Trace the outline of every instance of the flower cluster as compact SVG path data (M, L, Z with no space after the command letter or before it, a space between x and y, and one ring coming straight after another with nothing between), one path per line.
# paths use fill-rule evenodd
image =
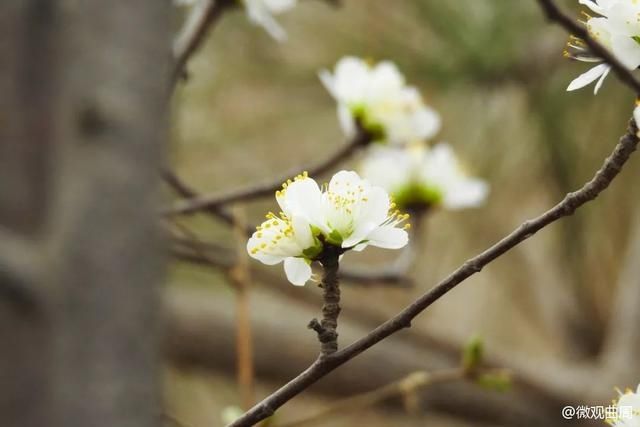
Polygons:
M336 64L333 74L325 69L319 73L320 79L338 104L338 117L345 133L350 136L355 135L357 122L378 141L401 144L425 140L435 135L440 127L440 117L435 111L426 105L417 89L406 84L404 77L393 63L386 60L372 66L362 59L351 57L344 57Z
M629 389L619 395L618 399L613 401L615 405L617 405L616 417L607 419L607 423L614 427L640 427L640 384L635 393Z
M379 185L390 193L394 200L401 208L410 210L434 206L441 206L447 209L459 209L480 206L487 196L489 188L486 182L469 176L462 167L451 147L445 143L439 143L432 148L422 145L413 145L405 147L372 147L363 162L361 170L364 177L375 185Z
M640 66L640 3L636 0L579 0L579 3L584 5L599 16L593 17L586 13L587 19L586 24L590 35L606 48L626 67L630 70L634 70ZM608 64L602 63L602 59L591 54L583 40L571 36L565 55L578 61L600 63L572 81L566 90L571 91L584 87L597 80L594 93L598 92L611 68Z
M375 141L387 144L374 144L368 148L361 169L364 178L388 191L399 206L406 209L441 205L447 208L456 209L480 205L487 195L488 186L480 180L468 178L448 144L440 144L431 149L427 144L439 131L441 123L439 114L425 103L417 89L406 84L404 77L392 62L384 61L371 65L361 59L353 57L343 57L337 64L333 73L325 70L320 72L321 81L337 101L339 121L347 134L352 137L357 131L358 123Z
M281 211L278 215L269 213L265 222L260 225L246 244L249 255L265 264L272 265L284 262L284 267L288 280L295 285L302 286L310 279L312 273L310 264L322 254L325 245L332 245L343 250L362 250L368 245L397 250L408 243L407 225L397 227L408 219L408 215L400 213L390 199L386 191L360 178L356 172L340 171L333 176L329 183L321 187L305 173L284 184L282 189L275 194Z
M278 23L273 16L287 11L293 8L296 4L297 0L240 0L246 11L247 16L251 22L262 27L276 40L281 41L286 40L286 32ZM174 3L179 6L192 6L203 0L174 0Z

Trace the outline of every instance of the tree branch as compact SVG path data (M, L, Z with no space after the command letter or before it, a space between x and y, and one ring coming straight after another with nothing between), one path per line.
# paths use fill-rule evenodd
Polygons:
M320 259L323 270L323 277L320 285L323 290L323 296L324 304L322 308L323 318L321 322L314 318L309 322L308 327L316 332L321 345L320 357L326 357L336 352L338 348L338 339L337 327L338 317L341 311L340 302L340 292L338 275L339 265L339 258L343 251L341 248L337 248L329 244L325 249Z
M638 141L636 123L631 119L627 132L620 140L613 151L592 179L576 192L567 194L561 202L541 215L520 225L516 230L480 254L468 260L446 278L399 313L359 340L344 349L326 357L318 359L298 376L265 399L229 426L231 427L248 427L272 415L278 408L335 369L391 335L404 328L410 327L412 319L444 295L471 276L479 272L488 264L550 224L574 213L577 208L594 199L610 185L637 147Z
M192 214L200 211L214 209L230 203L239 202L271 195L281 187L282 183L301 172L300 168L297 168L280 177L257 184L219 194L197 196L179 203L175 206L164 211L164 215L175 215ZM361 129L351 141L343 145L326 159L315 165L306 169L311 176L322 175L350 156L360 147L365 146L371 142L371 136Z
M208 33L221 16L224 11L236 3L232 0L203 0L195 4L186 20L184 26L173 45L174 67L172 72L171 87L174 87L177 83L185 74L186 65L188 61L201 45Z
M558 426L567 424L557 414L564 405L584 403L583 393L593 381L593 369L579 369L575 362L561 363L541 363L532 368L530 359L502 353L500 359L490 354L485 358L487 369L502 367L513 372L513 388L509 394L491 393L472 384L462 382L425 388L419 391L421 408L440 411L469 420L484 419L498 425L509 425L521 427ZM235 328L233 305L212 290L177 287L165 291L166 322L165 351L170 361L182 369L211 370L227 375L235 365L235 353L233 347L233 332ZM372 348L350 362L348 369L349 375L329 375L305 392L319 393L339 400L379 388L413 372L425 370L432 372L458 366L463 345L442 346L430 337L417 330L407 330ZM308 318L308 314L315 306L314 301L285 297L269 288L257 287L252 295L260 304L261 310L252 311L252 322L255 328L256 370L263 384L277 384L300 373L317 354L317 341L300 327ZM340 337L345 342L352 342L366 333L369 329L352 310L346 310L346 318L340 318ZM287 316L276 316L283 308L287 306ZM282 363L282 354L288 354L287 363ZM397 408L397 401L392 406Z
M466 372L460 368L450 368L431 373L424 371L417 371L409 374L401 379L385 385L377 389L340 400L323 410L300 419L289 422L282 423L278 423L278 427L295 427L306 426L321 421L326 421L328 417L342 413L348 413L357 410L373 406L384 401L397 396L410 396L425 387L432 384L443 383L459 380L465 378Z
M612 69L621 81L632 89L636 95L640 95L640 83L633 75L630 70L626 67L606 48L591 36L586 28L560 10L553 0L537 0L537 1L548 19L557 23L565 29L571 34L583 40L589 47L594 54L610 65Z
M174 172L168 169L164 169L162 172L162 177L169 186L172 187L177 194L184 198L198 198L198 193L186 183ZM221 207L212 207L205 210L204 211L212 216L221 220L225 223L232 226L236 226L234 216L227 210ZM253 227L246 227L245 233L250 236L255 230Z

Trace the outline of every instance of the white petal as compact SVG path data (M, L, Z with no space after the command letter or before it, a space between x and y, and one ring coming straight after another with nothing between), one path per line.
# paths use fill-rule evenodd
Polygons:
M375 66L371 71L371 78L368 89L369 89L371 95L384 96L401 90L405 83L404 77L393 62L387 61L382 61Z
M592 68L588 71L582 74L572 81L568 87L566 91L571 91L579 89L591 83L597 79L603 74L610 68L608 64L604 64L604 63Z
M404 247L408 242L408 233L402 229L390 226L382 226L384 227L379 227L374 230L367 236L368 242L370 245L382 248L391 249L398 249Z
M368 222L359 224L349 237L345 239L342 243L342 248L349 248L358 244L362 241L377 227L379 223Z
M636 106L638 107L635 107L633 114L636 124L636 125L640 130L640 106ZM639 387L640 389L640 384ZM640 133L639 131L638 133Z
M288 10L292 8L296 5L296 0L262 0L270 12L276 14L281 13Z
M363 207L364 211L357 221L373 222L372 223L379 225L385 221L389 213L391 202L388 194L382 187L371 187L371 189L366 196L368 200Z
M293 285L300 286L304 286L307 281L311 278L312 271L310 266L306 260L302 258L297 258L291 257L284 260L284 268L287 278Z
M441 119L438 113L434 110L425 106L414 113L412 120L414 124L416 135L421 139L429 139L436 135L440 129L441 125Z
M392 194L400 188L410 184L415 167L420 164L422 153L414 153L415 148L385 146L377 144L367 149L361 168L361 176L369 181L372 185L381 187L388 192ZM414 161L414 157L418 157L418 162Z
M480 206L484 202L489 192L489 188L488 184L481 180L475 179L468 179L448 189L447 193L443 202L445 208L453 210Z
M292 219L292 224L294 231L294 237L302 250L309 248L314 245L314 241L310 226L308 221L305 217L295 215Z
M249 20L262 27L275 39L280 42L286 40L286 33L273 17L262 0L244 0L245 2L246 10Z
M626 35L616 35L612 37L612 49L617 58L630 70L636 69L640 64L640 44L630 37Z
M370 78L371 71L368 65L361 59L352 56L348 56L343 58L336 64L333 76L328 81L326 72L321 78L334 97L340 102L350 104L361 102L367 91L367 85ZM330 82L329 86L326 85Z
M337 113L339 122L344 133L348 137L352 137L356 135L357 131L355 120L352 113L351 109L345 104L338 104Z
M601 87L605 79L609 73L611 69L612 68L608 68L602 75L600 78L597 82L594 88L594 95L596 95Z
M596 13L601 14L601 16L604 12L604 9L595 2L592 0L579 0L580 4L584 5Z
M322 70L318 72L318 76L321 82L333 97L337 99L338 95L336 89L335 80L333 76L330 71L326 70Z
M352 171L341 170L334 175L331 179L329 183L329 191L341 195L346 195L347 192L357 188L360 185L369 186L368 182L364 181L360 177L356 172Z
M250 256L255 259L267 265L274 265L279 263L284 260L284 256L280 256L267 253L263 251L259 251L255 253L251 252L253 248L259 245L257 238L252 236L247 243L247 251Z
M278 203L283 212L289 216L293 216L300 215L306 217L308 221L312 223L312 219L320 208L322 195L317 183L311 178L295 179L277 198Z
M352 248L353 251L360 252L364 250L368 245L368 243L362 243L357 245Z

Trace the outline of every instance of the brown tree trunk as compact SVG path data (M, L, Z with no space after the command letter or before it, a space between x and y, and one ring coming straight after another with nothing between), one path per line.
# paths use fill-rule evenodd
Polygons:
M135 427L158 426L160 417L158 299L163 261L161 238L154 217L158 209L158 176L164 145L169 64L170 3L152 0L77 1L7 0L0 2L0 220L0 343L0 425L15 427L65 427L74 426Z

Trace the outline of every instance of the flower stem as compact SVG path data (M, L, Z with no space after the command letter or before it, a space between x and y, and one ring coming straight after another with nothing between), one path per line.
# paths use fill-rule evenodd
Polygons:
M336 352L338 348L338 335L337 331L338 317L341 311L340 302L340 293L338 276L339 264L339 257L342 253L342 249L331 245L326 245L322 255L319 260L323 268L323 277L320 286L323 290L323 297L324 303L322 309L322 322L314 319L309 323L309 327L317 332L319 340L321 344L321 357L327 356Z

